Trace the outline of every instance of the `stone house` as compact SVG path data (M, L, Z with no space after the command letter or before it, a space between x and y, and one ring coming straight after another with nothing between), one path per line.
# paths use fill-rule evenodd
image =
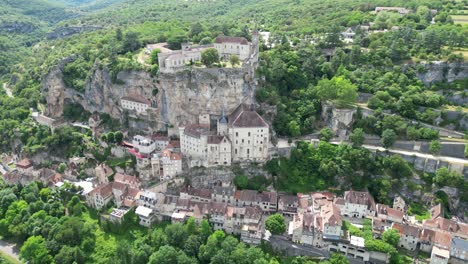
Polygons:
M138 215L139 219L140 219L139 224L143 226L150 227L154 221L155 219L154 211L150 208L143 206L138 206L135 211L135 214Z
M171 149L166 148L162 152L158 153L154 153L151 159L151 168L153 176L159 176L159 180L162 181L173 178L174 177L182 172L182 157L181 153L176 152Z
M420 233L419 241L419 245L420 245L419 249L424 252L429 253L432 251L432 247L433 247L435 243L435 239L436 233L434 230L426 229L422 229Z
M423 227L426 228L436 230L440 230L445 231L451 233L455 236L457 236L464 239L468 239L468 224L447 219L440 217L433 219L428 219L423 221Z
M105 184L109 182L109 177L114 173L112 169L104 163L102 163L95 168L95 174L99 185L100 184Z
M33 164L31 160L27 159L22 159L16 163L16 169L21 173L31 173L33 170Z
M130 95L123 96L120 101L122 109L131 111L135 111L138 114L145 114L147 110L147 109L151 107L151 101L148 99L140 95L136 94L128 94Z
M240 60L244 60L248 59L251 53L252 47L248 40L243 37L234 37L220 36L215 39L214 47L218 52L219 56L224 59L229 59L231 55L235 55L239 57Z
M89 206L98 210L100 210L106 206L113 199L112 184L113 183L106 183L108 184L103 184L98 186L88 193L86 195L86 201Z
M255 206L259 207L263 212L268 213L273 213L277 211L277 196L276 192L263 192L261 193L254 190L237 190L234 195L234 200L230 202L238 207Z
M214 186L212 189L212 201L231 204L231 201L233 201L236 190L234 186L228 185L230 186Z
M286 216L292 216L297 213L297 212L299 205L299 199L297 195L278 194L278 212Z
M140 182L138 178L134 176L129 175L120 173L116 173L114 176L114 182L117 182L125 184L131 187L131 188L138 189L140 188Z
M213 193L211 189L202 189L194 188L190 186L186 186L188 187L183 188L180 193L180 199L186 199L195 202L211 202L212 198L212 193Z
M399 223L403 223L404 214L402 211L395 209L383 204L376 204L376 211L377 217L383 220L387 223L390 224L394 222Z
M228 206L226 211L224 223L223 228L226 233L231 234L241 234L241 240L251 244L256 244L260 242L263 231L262 221L263 213L261 209L257 206L237 207Z
M188 64L192 64L198 61L201 61L201 54L204 50L215 47L212 44L195 46L191 46L187 43L183 43L181 49L182 50L171 50L165 51L158 53L158 60L159 70L164 73L174 72L181 69L185 68Z
M376 208L375 202L373 196L368 192L360 192L350 190L352 191L346 191L344 195L344 205L339 204L337 203L340 208L342 215L350 217L361 218L368 216L372 216L375 214Z
M153 139L156 146L156 151L161 151L167 147L170 141L168 137L164 136L155 136L151 138Z
M400 238L398 246L406 249L412 251L416 250L417 246L419 242L420 233L420 229L418 227L410 225L405 224L393 223L391 228L398 230L400 235Z

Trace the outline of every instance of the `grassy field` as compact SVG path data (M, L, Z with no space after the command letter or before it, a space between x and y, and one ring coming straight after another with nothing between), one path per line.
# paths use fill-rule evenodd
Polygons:
M468 25L468 15L451 15L452 18L455 24Z

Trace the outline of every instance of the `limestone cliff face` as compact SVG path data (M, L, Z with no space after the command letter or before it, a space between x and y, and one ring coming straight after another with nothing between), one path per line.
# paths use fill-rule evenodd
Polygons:
M422 69L417 75L422 82L427 85L435 82L439 82L443 81L452 82L456 80L460 80L468 78L468 64L464 63L458 63L438 62L434 62L430 64L426 63L426 64L421 63Z
M42 79L41 86L42 84L42 93L46 94L47 106L45 113L48 117L57 118L61 116L63 112L64 101L65 97L65 92L66 88L63 79L63 69L66 64L71 62L76 59L75 55L62 60L45 75Z
M326 103L322 103L322 119L326 124L330 128L331 128L340 139L346 139L349 131L351 130L354 119L354 115L356 112L356 108L346 109L348 108L338 108L333 105L329 103L325 102Z
M220 115L224 107L226 115L237 107L239 103L253 103L255 86L251 72L241 68L231 69L216 68L212 69L194 69L168 74L161 74L157 77L151 77L149 73L142 71L120 72L117 76L118 84L112 83L108 70L98 65L94 65L92 73L86 82L84 94L64 86L62 70L65 64L75 59L71 57L61 62L44 77L42 82L43 90L47 95L47 106L46 115L57 119L62 115L64 103L71 102L81 104L87 111L94 112L107 113L117 119L123 118L123 111L120 105L120 97L130 94L135 94L143 96L153 101L153 106L147 115L139 116L129 122L130 126L136 129L151 132L163 129L168 125L172 125L176 127L181 123L191 123L196 122L199 114L204 113ZM157 93L154 97L152 92L157 89Z
M84 100L79 102L87 111L92 112L109 113L113 118L120 119L123 112L120 106L120 98L129 94L137 94L148 98L152 98L152 90L156 87L149 73L143 71L121 72L117 75L117 79L121 81L117 84L112 83L108 70L106 68L102 69L97 66L86 84L85 92L83 96Z
M240 103L253 103L255 86L250 80L250 75L241 69L195 69L173 74L161 74L159 77L159 86L162 91L160 100L161 118L176 126L182 123L191 123L196 122L198 115L204 113L208 113L214 115L220 115L224 109L225 113L227 114L234 110Z

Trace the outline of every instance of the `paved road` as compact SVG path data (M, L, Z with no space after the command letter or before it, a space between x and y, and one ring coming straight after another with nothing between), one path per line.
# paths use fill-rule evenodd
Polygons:
M7 255L11 256L13 258L19 261L19 251L15 244L10 243L5 241L0 240L0 251Z
M423 153L412 151L408 151L397 149L388 149L389 152L400 154L412 156L412 155L423 158L427 158L439 160L449 162L451 163L468 164L468 160L466 159L457 158L444 156L434 156L430 154ZM363 145L363 147L368 149L373 150L385 151L386 149L382 147L375 146L369 145Z
M320 257L324 257L328 258L329 254L326 249L321 249L309 246L305 246L298 244L296 244L284 237L280 236L271 236L269 240L270 244L277 249L286 251L285 253L290 256L298 256L300 255L305 256Z

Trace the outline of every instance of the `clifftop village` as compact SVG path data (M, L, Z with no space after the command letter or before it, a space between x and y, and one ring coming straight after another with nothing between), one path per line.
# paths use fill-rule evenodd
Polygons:
M195 185L186 184L180 176L200 167L217 169L236 164L264 163L270 159L272 149L270 124L257 112L256 105L240 102L235 109L225 109L216 115L206 113L198 115L195 123L181 123L171 130L172 135L129 135L124 133L124 139L118 150L135 156L136 164L134 175L129 175L119 167L115 170L104 163L97 165L92 172L92 178L78 182L69 180L75 178L77 169L88 157L71 158L62 174L51 169L41 168L30 159L3 159L2 174L6 184L24 184L34 181L39 181L52 188L59 188L68 182L79 188L88 206L100 210L113 206L109 214L101 216L117 224L122 222L127 213L134 210L142 226L149 227L158 221L183 222L192 217L198 222L206 218L216 230L222 230L229 234L239 235L243 242L258 246L264 240L279 239L265 229L265 221L268 216L278 212L286 218L287 231L280 237L292 246L316 249L325 256L333 252L340 252L350 259L363 262L388 263L390 256L385 253L367 250L364 246L364 238L352 235L345 227L345 222L360 228L369 220L374 238L380 238L384 230L395 229L400 233L399 247L413 253L422 252L430 254L430 264L465 263L468 258L468 225L456 219L445 219L441 204L434 205L430 211L430 219L420 222L407 213L407 202L401 196L394 197L393 206L376 203L370 192L349 190L338 196L330 192L299 193L295 195L279 193L272 189L261 192L236 188L231 180L211 175ZM251 42L242 37L221 36L215 39L214 44L197 46L182 44L182 50L170 50L162 43L147 46L148 52L157 48L161 50L158 56L160 74L169 74L186 69L187 65L197 65L203 51L209 48L216 49L222 61L227 61L234 55L240 59L240 67L256 67L258 60L260 32L253 31ZM155 107L151 100L138 94L128 94L120 97L120 107L135 116L144 116ZM88 124L95 137L99 120L93 115ZM353 40L354 29L350 28L341 35L348 42ZM401 8L392 8L400 14L405 16L409 11ZM6 169L9 164L14 164L14 170ZM377 7L375 13L386 9Z

